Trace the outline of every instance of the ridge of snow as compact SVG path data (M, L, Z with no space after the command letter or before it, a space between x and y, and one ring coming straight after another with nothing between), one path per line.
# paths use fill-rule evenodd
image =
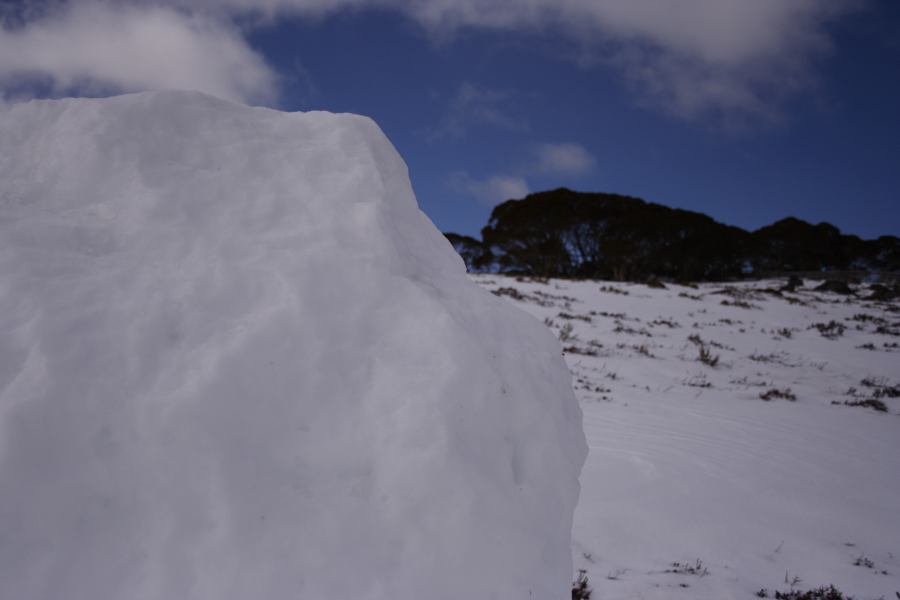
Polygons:
M20 600L177 599L390 598L566 598L571 577L571 522L586 448L579 411L557 341L537 321L473 285L450 245L416 206L405 164L375 124L365 117L250 108L191 92L151 92L98 100L33 101L0 111L0 580L1 596Z

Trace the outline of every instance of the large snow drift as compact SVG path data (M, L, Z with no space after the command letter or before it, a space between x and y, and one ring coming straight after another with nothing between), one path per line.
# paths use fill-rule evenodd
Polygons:
M570 531L585 448L578 408L557 342L542 324L470 283L461 261L416 205L402 160L373 122L359 116L252 109L193 93L161 92L104 99L29 102L0 111L0 579L3 598L52 600L143 599L489 599L566 598L571 574Z

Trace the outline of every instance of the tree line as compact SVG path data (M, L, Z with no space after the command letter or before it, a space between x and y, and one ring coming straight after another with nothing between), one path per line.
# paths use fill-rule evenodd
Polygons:
M657 278L688 281L726 280L768 273L807 271L900 271L900 238L886 235L870 241L844 234L828 223L813 224L791 217L751 232L717 222L706 214L663 206L632 197L605 193L584 193L562 188L530 195L520 200L509 200L495 207L479 239L452 233L445 234L472 272L502 272L544 277L573 277L635 281Z

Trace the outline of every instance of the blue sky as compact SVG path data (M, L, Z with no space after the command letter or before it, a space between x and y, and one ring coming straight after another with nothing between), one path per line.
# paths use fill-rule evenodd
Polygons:
M421 0L404 4L393 0L223 0L154 2L20 2L0 8L0 87L8 103L32 96L101 95L141 89L189 87L237 100L292 110L320 109L368 114L378 122L406 160L420 206L442 230L477 235L497 201L559 186L634 195L659 203L705 212L721 221L753 229L790 215L814 222L829 221L845 231L867 237L900 233L900 2L889 0L815 2L811 0L682 0L675 14L664 0L568 0L565 12L546 0Z

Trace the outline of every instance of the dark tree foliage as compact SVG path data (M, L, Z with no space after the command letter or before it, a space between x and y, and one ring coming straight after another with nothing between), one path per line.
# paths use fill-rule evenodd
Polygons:
M573 192L565 188L531 195L522 200L507 201L494 209L488 224L482 231L483 245L494 254L503 270L518 271L541 276L566 276L626 280L637 280L655 277L682 279L715 279L726 278L740 273L742 240L747 234L741 230L722 225L703 214L670 208L631 197L610 194Z
M759 269L765 270L812 271L828 267L843 269L849 269L854 257L861 254L862 240L854 236L842 236L838 228L826 223L814 225L792 217L788 217L752 233L752 247L754 259Z
M892 236L883 236L875 240L862 240L858 236L842 234L839 229L828 223L811 224L796 218L789 217L750 233L751 241L749 257L756 271L822 271L851 270L895 272L900 269L900 239Z
M681 280L720 280L737 278L752 272L816 271L825 270L895 270L900 268L900 239L888 235L868 242L842 233L830 224L813 225L794 218L787 218L751 233L739 228L722 224L701 213L671 208L632 197L602 193L581 193L562 188L550 191L532 194L521 200L509 200L495 207L482 234L482 241L454 234L445 234L473 271L495 271L544 276L578 277L636 281L658 278Z

